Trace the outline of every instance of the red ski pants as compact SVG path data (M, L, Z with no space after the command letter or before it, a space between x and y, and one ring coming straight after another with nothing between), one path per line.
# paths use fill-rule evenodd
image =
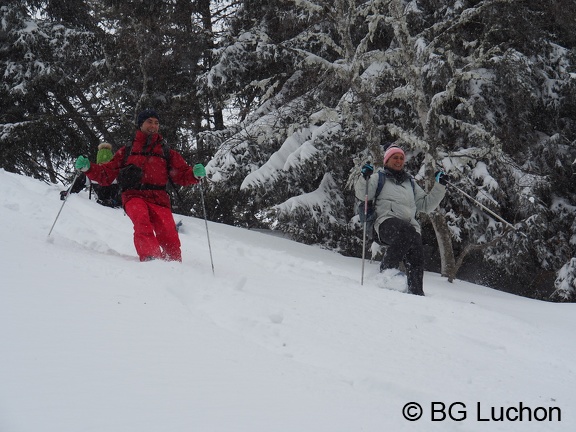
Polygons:
M152 259L162 259L174 261L181 261L181 245L171 210L169 208L148 202L140 198L132 198L125 205L125 211L132 221L134 228L134 244L140 261L146 261Z

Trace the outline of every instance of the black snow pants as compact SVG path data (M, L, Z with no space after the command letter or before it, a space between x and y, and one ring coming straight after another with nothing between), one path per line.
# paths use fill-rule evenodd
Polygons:
M421 236L411 224L407 221L395 218L389 218L380 224L378 232L381 243L388 245L382 259L380 267L381 272L386 269L393 268L398 269L400 262L404 263L406 269L408 286L410 293L418 295L424 295L423 286L424 262L423 246Z

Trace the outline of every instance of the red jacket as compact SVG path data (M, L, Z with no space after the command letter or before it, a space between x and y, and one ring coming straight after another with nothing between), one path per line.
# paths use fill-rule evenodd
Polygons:
M132 151L124 164L126 146L120 148L109 162L102 164L91 164L89 170L85 173L87 177L103 186L109 186L117 177L121 168L126 165L132 164L141 168L143 172L142 183L146 184L164 186L168 183L167 163L163 153L162 138L160 134L152 134L151 139L151 148L148 152L159 156L147 155L139 155L138 153L143 152L148 138L146 134L138 130L132 145ZM170 149L169 154L170 177L174 183L184 186L195 184L199 181L193 174L193 168L187 164L183 157L176 151ZM168 193L164 190L127 190L122 193L122 201L124 206L131 198L138 197L150 202L166 207L170 207L170 201Z

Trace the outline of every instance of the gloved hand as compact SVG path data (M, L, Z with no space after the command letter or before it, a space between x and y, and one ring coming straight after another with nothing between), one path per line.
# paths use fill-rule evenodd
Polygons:
M374 171L374 167L369 163L366 163L361 169L362 176L366 179L367 179L372 175Z
M75 167L78 171L85 172L89 170L91 165L89 159L83 156L79 156L76 161L75 163Z
M195 166L194 164L193 170L194 176L199 179L206 176L206 172L205 167L201 164L196 164Z
M436 181L442 185L446 186L447 184L448 183L452 181L452 177L442 171L438 171L435 173L435 177Z

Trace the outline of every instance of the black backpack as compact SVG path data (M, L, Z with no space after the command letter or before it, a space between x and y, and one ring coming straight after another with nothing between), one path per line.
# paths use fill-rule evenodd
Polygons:
M133 152L132 144L126 144L122 165L117 179L122 191L131 189L142 190L161 190L166 189L166 186L146 184L142 183L142 178L143 172L141 168L133 164L128 164L126 163L129 156L133 154L138 155L160 157L165 159L167 168L168 180L172 185L172 181L169 174L170 168L170 149L165 140L162 140L162 147L163 151L162 156L151 151ZM149 142L143 147L145 148L150 147Z
M144 190L166 190L167 184L163 185L154 185L142 183L142 177L143 173L141 168L132 164L126 164L128 157L133 154L138 155L161 157L165 159L167 172L167 183L170 183L180 203L183 203L182 197L179 193L178 189L175 185L170 176L170 148L166 141L163 138L162 143L163 154L161 155L151 152L151 150L142 152L133 152L132 144L126 145L122 165L117 180L120 186L122 192L129 189ZM143 147L145 148L150 147L149 142Z

